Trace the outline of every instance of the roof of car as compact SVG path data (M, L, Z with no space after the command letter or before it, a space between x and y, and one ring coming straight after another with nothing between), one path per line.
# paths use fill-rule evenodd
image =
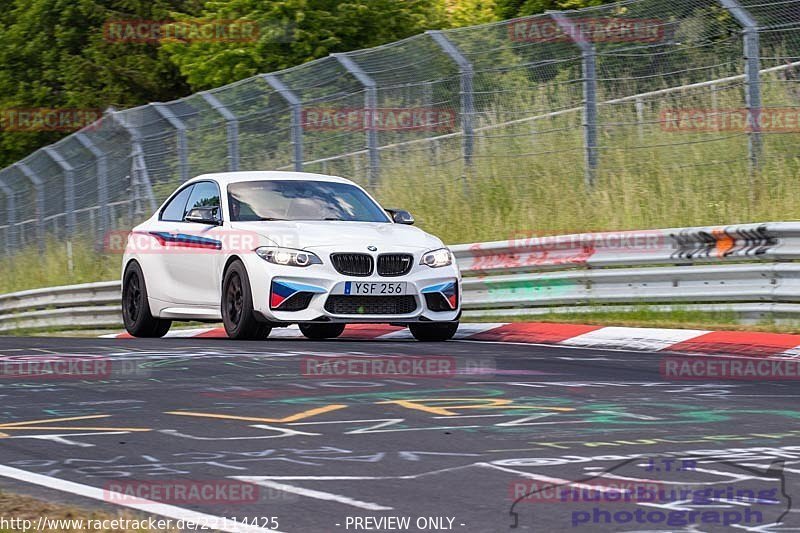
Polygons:
M195 181L213 179L217 181L220 185L226 185L232 183L251 181L276 180L308 180L347 183L352 183L354 182L341 177L313 173L280 171L242 171L240 172L228 172L204 174L196 177L189 181Z

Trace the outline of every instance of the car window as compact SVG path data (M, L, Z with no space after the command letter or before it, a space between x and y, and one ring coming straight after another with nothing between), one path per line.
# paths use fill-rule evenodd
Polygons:
M195 185L191 185L182 190L166 205L162 211L160 220L165 221L182 221L185 211L187 201Z
M200 182L195 185L193 190L186 205L184 216L192 209L200 207L220 207L220 195L219 190L216 184L212 182ZM217 212L218 220L221 214Z
M254 181L234 183L228 186L230 217L232 221L285 220L329 220L348 221L389 222L388 214L359 188L347 183L297 180L275 180L271 181Z

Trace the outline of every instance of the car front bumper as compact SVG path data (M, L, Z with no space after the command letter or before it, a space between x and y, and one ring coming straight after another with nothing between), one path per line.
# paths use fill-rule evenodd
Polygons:
M256 256L252 256L247 259L254 309L264 320L282 323L316 322L371 323L409 323L431 321L453 321L459 319L461 304L461 283L460 274L456 265L436 268L416 264L407 275L394 277L383 277L376 274L364 277L351 277L336 272L329 264L317 265L302 268L273 265ZM360 283L365 282L385 283L406 282L405 300L400 304L394 295L373 296L369 298L388 298L374 304L383 309L380 313L370 312L373 301L366 305L347 305L333 306L329 299L337 286L347 281ZM287 311L284 306L299 303L295 293L304 293L308 303L302 309ZM365 298L357 295L333 295L341 302L350 303L347 298ZM405 311L410 308L413 298L413 310L406 312L385 312L395 306ZM346 312L336 312L335 308L349 308Z

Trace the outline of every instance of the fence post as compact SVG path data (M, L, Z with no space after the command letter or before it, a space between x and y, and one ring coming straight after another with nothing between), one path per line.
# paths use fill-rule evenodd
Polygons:
M302 172L304 165L303 130L302 107L302 102L296 93L290 89L274 74L265 74L261 77L269 84L271 88L278 92L291 107L291 135L293 147L293 163L295 171Z
M37 175L24 163L19 162L14 165L33 185L36 192L36 206L37 228L37 238L40 250L44 252L45 246L44 237L45 239L45 208L44 181Z
M717 96L718 90L716 84L713 84L710 86L711 90L711 100L712 110L716 113L718 109L718 94Z
M53 146L48 146L43 148L43 152L49 156L62 170L64 175L65 202L66 220L66 234L70 236L74 233L76 224L75 201L74 176L74 169L57 151Z
M760 116L762 104L761 98L759 72L760 68L760 52L758 23L746 9L742 7L738 0L719 0L721 4L737 21L743 28L743 44L745 64L746 94L746 106L748 111L749 121L748 146L751 171L756 171L760 163L762 148L762 141L760 123Z
M643 98L636 97L635 100L635 108L637 120L637 129L639 141L643 141L644 135L644 110L645 106Z
M138 180L142 183L150 207L150 211L153 212L158 208L155 199L144 156L144 152L141 143L141 137L137 127L129 124L125 116L110 107L106 112L111 118L116 123L128 132L131 139L131 148L132 167L139 171L132 176L133 180Z
M375 125L375 113L377 110L377 86L374 80L361 69L351 58L344 54L332 54L335 59L351 74L360 82L365 89L365 112L368 116L367 137L367 147L369 155L368 183L372 188L377 184L379 176L379 157L377 131Z
M177 147L179 159L179 174L181 182L185 182L189 179L188 146L186 132L186 126L183 121L178 118L169 108L166 104L160 103L152 103L151 105L158 113L164 119L177 131Z
M226 137L228 152L228 171L239 171L239 143L238 139L239 131L239 127L238 118L221 102L211 93L205 91L198 94L216 111L226 120Z
M473 118L475 113L474 104L473 81L474 73L472 65L458 48L439 30L426 31L436 43L459 67L460 79L460 98L463 139L462 148L466 168L472 167L474 148L474 135Z
M8 255L12 254L17 242L16 235L17 228L16 227L16 213L15 192L4 180L0 179L0 189L6 197L7 221L8 226L6 244L6 251Z
M99 219L98 235L101 239L105 231L110 230L110 224L108 206L109 199L108 190L108 173L107 158L105 152L101 150L91 141L87 135L81 132L77 132L75 136L79 143L91 153L95 159L96 165L97 185L98 189Z
M585 180L587 188L591 189L595 185L598 162L597 125L597 88L596 65L596 53L595 48L583 31L561 12L555 11L547 11L547 13L561 30L579 47L582 57L582 67L584 106L583 115L585 159L586 163Z

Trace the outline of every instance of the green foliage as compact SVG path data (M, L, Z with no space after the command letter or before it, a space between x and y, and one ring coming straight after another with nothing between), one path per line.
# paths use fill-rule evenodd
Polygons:
M495 13L501 19L507 19L538 14L550 10L563 10L574 9L611 3L609 0L495 0L496 4Z
M469 26L489 23L499 20L497 13L497 5L496 0L446 0L447 17L451 28Z
M199 0L5 0L6 8L0 12L0 109L39 108L103 109L109 106L128 107L156 100L169 100L190 93L189 88L169 58L156 44L111 42L104 38L103 26L106 21L126 19L165 20L174 9L190 13L198 9ZM0 167L12 163L39 147L57 140L64 132L33 132L1 131L0 136Z
M244 19L257 21L261 29L257 40L226 42L164 42L163 47L195 90L212 88L260 73L284 69L335 53L375 46L414 35L429 29L442 28L446 22L444 6L439 0L352 0L345 2L334 0L231 0L221 1L207 0L202 17L211 20L229 20Z

